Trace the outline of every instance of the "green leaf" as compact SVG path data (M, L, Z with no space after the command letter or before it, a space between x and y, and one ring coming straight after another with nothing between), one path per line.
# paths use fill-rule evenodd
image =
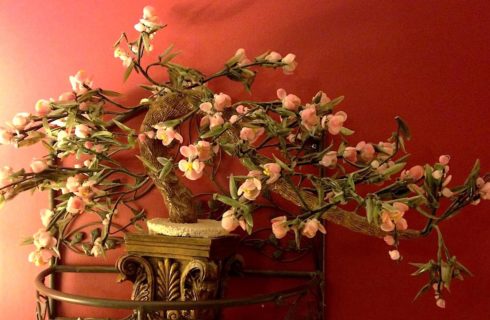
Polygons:
M163 166L161 170L159 175L159 179L162 180L166 178L168 174L172 171L173 167L173 165L172 161L168 160Z
M161 123L162 126L169 128L173 128L178 125L182 122L180 119L171 119L173 120L168 120L164 122Z
M417 293L413 300L414 301L418 298L424 293L428 291L431 287L431 285L432 284L428 283L424 285Z
M79 243L84 239L85 235L85 233L83 232L78 232L74 234L70 242L71 245L75 245Z
M415 263L409 263L412 265L418 268L418 270L414 272L410 275L415 276L421 275L421 274L431 270L433 265L432 262L429 262L425 264Z
M120 122L115 119L112 119L112 122L122 130L127 132L131 132L132 130L132 129Z
M142 157L138 155L135 156L143 163L146 168L152 172L158 172L158 169L151 163Z
M340 133L345 136L349 136L353 134L354 132L354 131L345 127L343 127L340 129Z
M283 169L289 172L290 172L294 171L286 164L279 159L274 155L273 155L275 162Z
M32 236L28 236L30 237L26 237L25 240L24 238L20 244L21 245L30 245L34 243L34 240Z
M233 174L231 174L229 182L230 195L231 195L233 199L238 199L237 188L236 182L233 176Z
M245 206L236 200L223 195L218 194L214 194L213 197L213 199L217 200L225 204L235 208L239 208Z
M201 135L200 138L204 139L209 138L211 138L220 135L229 128L227 127L229 126L220 126L212 129Z
M460 262L455 260L455 267L460 270L467 274L468 275L473 276L473 275L470 270L461 263Z
M411 136L408 125L406 123L401 117L397 116L395 119L397 123L398 127L402 137L406 139L406 140L410 140Z
M135 65L133 61L132 61L125 71L123 77L123 82L125 82L129 77L134 68Z
M104 131L97 131L91 135L92 138L97 137L101 138L103 137L108 138L112 138L114 134L108 131L102 130Z
M374 199L370 196L368 195L366 198L365 202L366 214L368 223L371 224L373 221L374 203Z
M401 162L403 163L397 163L387 169L383 172L383 175L387 177L400 172L406 165L406 162Z
M111 96L115 96L113 97L121 96L121 93L115 91L100 89L100 93L104 94L102 95Z
M0 210L3 208L6 202L5 196L2 194L0 194Z

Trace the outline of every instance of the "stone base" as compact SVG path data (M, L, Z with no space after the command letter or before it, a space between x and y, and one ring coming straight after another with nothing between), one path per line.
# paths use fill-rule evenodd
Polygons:
M211 219L198 220L198 223L187 224L185 223L175 223L171 222L167 219L161 218L147 220L147 223L149 234L153 234L181 237L213 238L227 235L229 233L221 227L221 221L209 220Z

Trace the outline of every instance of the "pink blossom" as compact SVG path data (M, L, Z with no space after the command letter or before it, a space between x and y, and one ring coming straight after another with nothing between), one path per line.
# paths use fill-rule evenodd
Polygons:
M181 171L184 172L184 176L190 180L195 180L199 179L203 176L205 164L197 159L196 159L192 161L184 160L184 159L179 161L178 166Z
M147 135L145 133L142 133L138 134L138 139L140 143L144 143L147 139Z
M221 112L218 112L209 117L209 122L210 122L209 126L212 130L214 127L218 127L224 124L224 120L222 116Z
M93 148L94 147L94 143L91 141L84 141L86 142L82 145L86 148L84 149L89 149L89 150Z
M272 231L274 235L277 239L281 239L284 238L289 230L289 228L287 225L287 217L285 216L278 216L280 217L273 218L271 221L272 227Z
M40 116L44 116L48 114L51 110L51 108L50 101L43 99L41 99L37 101L35 105L35 109L36 113Z
M199 159L201 161L206 161L212 158L212 154L213 152L211 144L207 141L201 140L199 141L198 141L196 145Z
M76 74L75 76L69 76L69 80L72 87L73 92L77 93L78 94L82 94L88 91L86 87L91 87L93 83L92 79L88 75L85 70L79 70Z
M268 176L269 178L266 182L266 184L271 184L275 182L280 178L281 174L281 167L276 163L268 163L263 166L264 168L264 172L263 170L264 175Z
M198 150L196 146L194 145L190 145L188 146L181 146L179 152L180 150L181 155L191 160L195 159L198 155Z
M483 179L479 177L476 182L477 186L477 187L479 190L480 198L483 200L490 200L490 182L485 182L484 179Z
M448 164L450 160L450 156L448 155L441 155L438 160L442 165L446 165Z
M342 155L344 159L354 163L357 162L357 152L356 148L352 147L346 147L344 150L343 155Z
M271 51L270 53L266 55L264 59L269 62L273 62L272 63L280 61L282 58L281 54L278 53L274 51Z
M51 221L52 217L53 217L54 213L52 210L48 209L42 209L41 211L40 209L40 214L42 225L45 227L47 227Z
M444 197L449 198L453 196L455 194L448 188L446 187L442 189L441 193Z
M243 127L240 132L240 139L247 141L252 144L253 143L265 132L265 128L255 128Z
M239 119L238 115L232 115L229 120L230 123L232 124L236 123Z
M30 120L30 114L26 112L22 112L15 115L12 120L12 124L16 130L23 130L29 124Z
M395 202L390 209L383 209L381 216L381 222L380 229L386 232L390 232L394 230L396 225L397 230L405 230L408 228L407 221L403 218L404 214L409 208L406 204L399 202Z
M128 67L131 65L132 61L132 59L127 52L123 50L119 47L116 47L114 51L114 56L115 58L119 58L122 62L123 66L127 68ZM145 27L140 24L136 24L139 26Z
M146 19L150 20L155 18L156 16L156 11L153 6L148 5L143 8L143 19Z
M87 111L89 108L89 104L87 102L83 102L79 104L79 110L82 111Z
M35 159L31 162L30 167L33 173L40 173L44 171L48 168L48 165L46 161L44 160Z
M287 94L287 92L283 89L281 88L277 90L277 95L280 100L281 98L283 108L284 108L291 111L297 111L300 105L301 105L301 101L299 97L293 94Z
M240 224L235 214L235 209L233 208L229 210L228 210L223 214L221 222L222 228L224 229L228 232L234 231Z
M288 75L293 73L293 72L296 68L298 63L295 60L296 56L294 54L290 53L283 58L282 58L281 62L285 64L282 68L284 73Z
M446 307L446 303L444 299L440 298L439 297L436 301L437 308L438 307L444 309Z
M244 105L241 104L236 107L236 112L239 114L246 114L249 110L249 108L244 106Z
M442 187L446 187L450 183L452 179L452 175L448 175L445 179L442 185Z
M238 65L241 66L251 63L249 62L251 61L247 58L245 50L246 49L240 48L235 52L234 59L236 59Z
M11 178L14 172L12 168L8 166L4 166L4 167L0 169L0 188L2 188L14 182L13 178Z
M225 108L227 108L231 107L231 99L229 95L223 93L219 93L214 95L214 106L215 110L220 112L225 110Z
M95 257L103 256L104 254L104 248L103 246L101 237L97 237L94 242L94 244L92 248L90 253Z
M65 92L61 94L58 99L61 102L65 102L74 101L75 99L76 98L74 93L72 92Z
M379 156L380 159L384 159L388 157L393 155L395 150L395 146L394 143L386 142L379 142L378 146L380 150L385 154L382 155L381 153Z
M403 180L410 180L417 181L423 177L424 175L424 169L421 165L417 165L412 167L408 170L403 170L401 173L400 178Z
M375 156L375 150L372 144L361 141L356 146L356 150L360 152L360 157L363 161L368 163L369 162L373 160Z
M51 257L56 256L51 250L42 249L40 250L36 250L31 252L28 257L28 261L35 264L37 266L41 266L45 265L50 261Z
M67 203L67 206L66 210L70 213L76 214L81 213L85 210L85 203L82 198L81 198L77 196L73 196L71 197L70 197Z
M318 103L321 105L324 105L330 102L331 100L323 91L319 91L315 96L313 99L313 100L317 101L318 97L319 99Z
M432 173L432 177L437 180L440 180L443 176L443 171L441 170L434 170Z
M330 151L323 155L323 156L320 162L318 163L321 165L330 168L335 167L337 163L337 152L335 151Z
M391 250L387 253L389 253L391 259L397 261L395 260L399 260L401 257L400 252L397 250Z
M157 130L156 135L156 139L161 140L163 145L166 146L170 145L175 139L181 143L183 142L183 137L177 132L172 128L156 125L155 127Z
M92 129L86 125L84 124L78 124L75 128L75 136L82 139L85 138L89 137L89 136L91 133Z
M313 238L316 234L318 230L319 231L324 234L326 234L326 231L324 227L318 219L314 218L312 219L308 219L306 223L304 225L302 231L302 235L303 235L309 238Z
M35 247L39 250L40 249L50 249L54 247L56 245L57 241L51 234L51 233L44 228L40 228L33 236L33 243Z
M391 246L395 244L395 240L392 235L387 235L385 236L384 236L383 240L384 240L386 244Z
M313 131L319 123L319 117L317 116L316 109L315 105L309 104L307 104L304 109L300 112L301 120L302 118L301 124L309 131Z
M262 185L260 180L256 178L249 178L245 180L245 182L239 187L238 192L237 192L239 196L243 195L244 198L251 201L255 200L259 195L262 188Z
M14 133L11 131L2 127L0 127L0 145L6 145L12 143L14 137Z
M96 181L92 180L90 180L83 183L74 194L79 197L83 199L84 201L89 202L91 201L96 192L100 193L100 190L94 187Z
M263 171L257 170L252 170L248 172L247 176L250 177L261 179L262 177L262 175Z
M202 111L208 114L212 112L211 111L213 107L213 106L211 102L203 102L205 103L201 103L199 107L201 111Z
M106 150L106 146L105 146L102 144L98 144L96 145L95 145L93 149L96 153L100 153Z
M342 128L344 123L347 119L347 115L344 111L339 111L334 114L331 114L326 116L322 118L322 127L327 128L330 134L334 135L338 135L340 132Z

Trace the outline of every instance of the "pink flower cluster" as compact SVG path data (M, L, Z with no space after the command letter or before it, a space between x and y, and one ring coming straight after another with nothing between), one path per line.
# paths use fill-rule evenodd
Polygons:
M390 142L379 142L377 146L375 147L372 143L368 143L364 141L360 141L355 147L350 146L345 148L342 153L342 156L346 161L354 163L361 162L369 164L374 168L380 173L381 173L395 163L384 162L388 157L392 156L395 150L395 144ZM376 148L380 151L376 152Z
M152 134L153 133L148 133L147 135L148 137L153 136L156 140L161 140L163 145L165 146L169 146L174 140L176 140L180 143L184 142L183 141L183 137L177 132L172 128L164 126L164 125L160 123L153 126L156 129L156 133Z
M136 31L141 32L151 33L152 31L157 30L161 27L161 23L158 16L157 17L155 9L151 6L145 6L143 9L143 16L140 20L134 27Z
M300 231L302 235L308 238L314 238L318 231L324 234L326 234L325 228L321 222L316 218L307 219L307 220L300 224ZM272 231L274 235L277 239L282 239L287 235L288 231L292 229L297 227L295 226L289 226L286 216L280 216L271 220Z
M410 208L405 204L400 202L396 202L391 205L384 205L383 210L381 214L381 222L380 229L386 232L390 232L396 229L401 231L407 229L408 227L407 221L403 217L405 213Z
M237 218L236 213L236 209L234 208L230 208L232 209L228 210L223 214L221 222L222 228L229 232L230 232L234 231L239 225L243 230L246 230L247 226L245 219L243 217Z
M185 177L191 180L195 180L200 179L203 175L205 166L204 161L211 159L213 150L211 144L207 141L200 140L195 144L197 145L181 146L180 151L181 155L188 159L183 159L179 161L178 165L179 169L183 172Z
M298 64L295 60L297 56L291 53L290 53L283 57L278 52L272 51L263 58L267 61L272 63L276 63L280 62L284 64L282 67L284 74L285 74L289 75L293 73L296 68Z
M211 129L222 126L225 122L222 113L227 109L231 108L231 100L230 96L224 93L220 93L218 94L214 94L213 102L205 102L201 103L199 107L202 112L205 113L205 116L201 118L200 125L201 128L205 128L209 127Z
M38 230L33 236L33 243L36 249L36 250L31 252L28 257L29 262L33 263L37 266L41 266L47 264L52 257L59 257L58 249L57 251L56 247L57 241L55 237L46 229L48 226L54 213L48 209L44 209L40 211L41 220L43 227Z

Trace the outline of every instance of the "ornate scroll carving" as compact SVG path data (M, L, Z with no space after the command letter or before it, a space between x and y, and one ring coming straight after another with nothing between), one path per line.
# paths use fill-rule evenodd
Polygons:
M229 270L228 261L234 256L235 248L239 241L238 237L231 236L212 238L173 237L153 235L132 234L134 235L126 235L125 241L128 254L120 259L117 266L121 272L123 280L129 280L134 282L132 299L142 301L182 301L199 301L219 298L222 294L223 282L226 277L225 273ZM168 310L161 310L144 315L144 320L210 320L219 318L219 310L212 309Z
M121 274L121 281L129 280L129 281L133 282L133 290L131 299L137 301L153 301L153 280L154 282L153 271L151 265L148 261L142 257L134 255L124 255L117 262L117 267Z

